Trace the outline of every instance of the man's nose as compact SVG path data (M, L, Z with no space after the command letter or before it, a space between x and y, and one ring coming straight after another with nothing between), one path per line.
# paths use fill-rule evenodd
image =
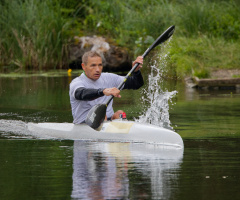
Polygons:
M98 67L97 65L96 70L98 73L101 69L101 67L99 66Z

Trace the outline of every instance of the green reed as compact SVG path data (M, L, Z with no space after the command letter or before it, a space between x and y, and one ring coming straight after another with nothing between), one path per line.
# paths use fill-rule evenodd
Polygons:
M218 1L214 2L205 0L198 0L181 5L176 9L179 17L175 19L178 23L181 28L181 34L188 36L195 36L200 34L204 34L210 36L218 37L222 37L227 40L232 39L239 39L240 31L240 6L234 1Z
M53 4L51 0L42 1L32 0L26 0L24 1L16 0L6 1L0 5L0 10L4 11L0 16L0 26L1 30L0 35L0 50L1 56L0 61L2 66L7 65L17 66L20 70L29 69L49 69L62 68L62 66L66 64L66 48L67 36L66 32L68 25L67 21L61 16L61 9L57 3Z
M130 0L115 0L113 1L109 0L92 0L90 5L86 5L86 10L89 12L84 22L88 25L87 27L87 31L95 30L96 33L102 34L108 36L113 36L116 41L119 45L126 46L133 46L136 42L140 40L143 44L151 42L147 40L151 37L155 38L168 26L169 26L175 23L172 20L173 16L173 12L171 10L172 5L167 3L163 0L140 1Z
M240 17L240 6L237 0L169 0L84 0L80 1L72 0L68 1L60 0L47 0L43 1L33 0L2 0L0 4L0 10L2 11L0 15L0 67L9 66L18 66L19 69L51 69L67 67L68 59L67 46L74 36L91 35L98 35L103 36L116 45L128 48L129 52L134 56L141 54L165 29L172 25L176 25L176 29L173 37L176 42L171 46L171 51L179 54L172 54L174 62L179 64L173 64L178 74L192 73L198 71L207 77L209 68L216 67L228 68L237 66L234 61L228 60L231 58L235 59L231 52L235 54L239 55ZM190 44L195 46L195 53L186 53L187 49L191 48ZM226 53L226 57L222 55L219 49ZM223 56L229 62L222 60ZM205 55L206 59L202 59L202 55ZM206 58L210 54L213 58ZM208 52L205 48L210 48ZM214 55L212 52L219 53ZM197 42L200 40L204 42Z
M127 0L90 0L91 4L86 4L88 14L85 20L85 22L91 30L95 30L96 33L114 35L118 39L120 43L125 44L133 43L136 38L148 35L155 37L168 26L174 24L178 27L178 31L181 35L190 36L197 36L200 34L205 34L209 36L219 37L223 37L226 39L238 39L240 31L240 6L234 1L221 1L199 0L193 1L175 0L145 0L141 1Z
M87 17L85 21L89 28L99 34L114 37L118 44L129 48L130 52L134 52L134 56L141 54L147 46L167 28L171 25L176 25L176 29L173 38L173 43L170 48L172 60L171 68L176 72L172 73L179 77L193 74L202 78L210 76L211 69L222 68L239 68L239 57L240 15L240 6L238 1L216 1L198 0L194 1L178 0L147 0L141 1L127 0L117 0L113 1L109 0L92 0L90 5L86 6L88 13Z
M192 75L197 76L200 78L208 78L212 69L235 69L239 68L240 59L239 54L240 45L240 41L227 41L220 38L210 38L206 36L200 36L197 38L176 37L171 41L170 53L171 61L170 66L175 72L178 77L183 77L188 75Z

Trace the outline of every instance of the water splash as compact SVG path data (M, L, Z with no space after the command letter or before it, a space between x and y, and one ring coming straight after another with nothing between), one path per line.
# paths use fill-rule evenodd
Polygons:
M26 123L22 121L16 120L7 120L1 119L0 122L0 132L1 136L8 138L16 139L17 138L25 138L26 135L30 136L26 138L31 138L30 133L27 128L27 123Z
M28 123L24 122L20 120L10 120L0 119L0 138L3 137L9 139L55 139L52 137L41 134L34 133L28 130Z
M148 77L148 84L147 88L144 89L143 92L142 102L145 107L143 113L139 118L137 121L141 123L148 123L162 127L172 129L171 124L169 117L169 102L172 103L172 99L177 93L177 91L173 91L169 92L167 89L163 89L163 86L164 80L162 77L166 74L168 61L169 61L169 52L166 53L167 48L169 45L169 41L163 48L163 50L161 54L157 55L157 58L155 58L152 65L151 66L151 71Z

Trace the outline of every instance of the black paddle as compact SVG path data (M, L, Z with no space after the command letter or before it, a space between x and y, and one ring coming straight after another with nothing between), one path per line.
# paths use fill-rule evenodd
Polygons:
M115 96L110 96L110 97L106 103L104 104L98 104L92 107L88 114L86 119L85 121L91 128L95 129L99 128L103 121L104 121L106 113L106 110L108 105L114 97ZM175 27L174 25L170 27L165 31L165 32L156 39L150 47L146 50L142 56L145 57L149 54L150 51L160 44L164 42L171 37L174 31ZM119 90L121 90L127 79L132 73L139 65L139 63L136 63L126 76L123 81L118 87Z

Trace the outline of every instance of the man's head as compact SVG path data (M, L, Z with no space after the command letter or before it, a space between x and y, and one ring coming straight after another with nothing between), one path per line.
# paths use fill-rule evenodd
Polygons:
M93 80L96 80L100 78L102 71L103 67L101 55L94 51L89 51L85 53L84 54L82 58L82 67L87 77Z

